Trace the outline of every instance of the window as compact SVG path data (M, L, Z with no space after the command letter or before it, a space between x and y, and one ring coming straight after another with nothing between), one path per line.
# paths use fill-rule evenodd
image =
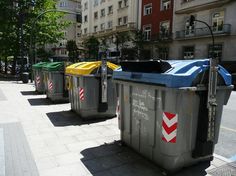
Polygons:
M88 8L88 3L86 3L88 2L84 3L84 10L87 10Z
M84 28L84 34L87 34L87 28Z
M88 22L88 16L86 14L84 17L84 22Z
M149 41L151 38L151 26L146 26L143 28L144 34L144 40Z
M98 0L94 0L94 7L97 6L98 6Z
M102 9L101 12L101 17L105 17L105 9Z
M118 4L119 9L122 8L122 1L119 1Z
M170 30L169 32L170 28L170 22L168 21L163 21L165 22L161 22L160 25L160 36L161 38L165 38L169 36Z
M193 1L194 0L182 0L182 3L185 3Z
M94 32L98 32L97 31L98 26L94 26Z
M161 0L161 10L167 10L171 8L171 0Z
M224 20L224 11L220 11L222 12L217 12L213 14L212 19L212 23L214 33L215 32L221 31L223 30Z
M108 9L108 14L112 14L113 12L113 6L109 6Z
M101 26L101 30L105 30L105 23L102 23Z
M94 12L94 19L98 19L98 12Z
M123 24L127 24L128 22L128 17L126 16L124 17L123 18Z
M193 25L190 25L189 19L188 19L185 24L185 35L189 36L194 35L195 31L194 23Z
M183 55L184 59L193 59L194 57L194 47L192 46L186 46L188 47L183 47Z
M118 18L118 25L122 25L122 18Z
M144 15L148 15L152 13L152 4L148 4L144 6Z
M223 50L223 45L221 44L215 44L214 49L214 57L218 57L221 62ZM209 45L208 53L208 57L211 58L212 58L212 45Z
M124 0L124 7L128 7L128 0Z
M106 24L108 25L108 29L111 29L113 27L113 23L114 22L110 21Z
M105 3L105 0L101 0L100 4Z
M67 5L67 3L65 2L60 2L59 6L62 7L66 7Z
M160 49L159 47L159 58L165 60L167 60L169 56L169 48L165 47L161 47Z

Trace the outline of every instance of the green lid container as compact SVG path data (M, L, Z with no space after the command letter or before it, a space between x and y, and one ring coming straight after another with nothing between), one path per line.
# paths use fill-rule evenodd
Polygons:
M50 63L51 62L40 62L38 63L33 65L32 68L36 70L40 70L46 65Z
M64 71L64 62L54 62L50 63L46 65L43 66L43 70L48 71Z

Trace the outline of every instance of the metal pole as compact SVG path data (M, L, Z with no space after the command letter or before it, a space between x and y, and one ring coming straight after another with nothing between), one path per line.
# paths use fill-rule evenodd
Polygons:
M215 55L214 51L215 47L215 41L212 29L211 28L206 22L199 20L195 20L195 18L191 16L191 17L194 21L204 23L208 28L211 34L212 40L212 58L210 58L209 78L208 91L208 103L207 101L208 115L209 119L208 120L208 131L207 140L213 142L215 138L215 126L216 110L217 104L216 93L217 89L218 65L218 61L216 57L213 55Z

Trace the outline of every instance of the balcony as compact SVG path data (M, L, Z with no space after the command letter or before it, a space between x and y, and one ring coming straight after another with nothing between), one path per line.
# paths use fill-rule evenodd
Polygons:
M173 37L173 34L170 32L167 32L163 33L155 34L151 35L151 40L150 41L154 42L158 41L162 41L165 42L163 41L169 42L167 41L172 41Z
M177 31L176 34L176 39L178 40L182 40L196 38L200 38L207 37L211 36L211 34L208 28L206 27L202 28L198 28L191 30L192 29L188 30ZM214 36L229 35L231 32L231 24L224 24L223 26L211 27L211 28L213 32Z
M133 30L135 30L136 25L135 27L135 25L137 24L133 23L125 23L127 24L123 24L116 26L116 30L122 32Z

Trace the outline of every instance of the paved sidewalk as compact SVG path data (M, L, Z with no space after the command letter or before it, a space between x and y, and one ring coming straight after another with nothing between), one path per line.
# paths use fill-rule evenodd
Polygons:
M26 176L30 175L51 176L109 176L114 175L121 176L158 176L165 175L158 167L127 147L119 145L120 135L117 118L105 120L91 121L82 121L77 115L70 111L70 104L52 104L49 100L45 99L45 95L37 95L34 91L34 86L31 84L23 84L12 81L0 81L0 176ZM219 175L229 172L235 172L235 165L228 165L226 160L217 155L209 167L206 163L188 168L176 174L176 176L193 175L200 176L207 175L207 172L212 175Z

